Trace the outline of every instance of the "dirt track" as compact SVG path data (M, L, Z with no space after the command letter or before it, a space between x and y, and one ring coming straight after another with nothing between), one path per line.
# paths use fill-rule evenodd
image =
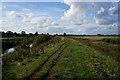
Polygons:
M60 51L60 50L63 46L65 43L61 45L58 50L56 50L50 57L49 55L48 59L40 66L39 67L37 70L35 70L33 74L31 74L30 80L34 80L35 76L43 69L44 69L44 68L48 63L48 62L56 53ZM59 53L59 55L60 55L60 54Z

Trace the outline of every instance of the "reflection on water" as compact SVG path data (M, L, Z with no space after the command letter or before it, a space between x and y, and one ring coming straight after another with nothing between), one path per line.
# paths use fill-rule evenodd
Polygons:
M29 48L30 46L30 49L33 45L34 44L30 44Z
M15 51L15 48L10 48L8 49L4 52L5 53L0 55L3 56L8 53L11 53Z
M8 49L4 52L5 53L0 55L3 56L7 54L7 53L11 53L15 51L15 48L10 48ZM32 42L29 46L31 49L33 46Z

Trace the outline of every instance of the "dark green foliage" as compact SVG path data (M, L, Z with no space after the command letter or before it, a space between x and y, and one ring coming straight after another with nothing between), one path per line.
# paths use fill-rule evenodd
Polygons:
M65 36L66 36L66 33L62 34Z
M38 32L37 32L33 35L38 36Z
M18 39L3 39L2 42L2 53L3 53L8 49L20 44L21 43L21 39L17 38Z
M17 77L19 76L19 77L22 77L28 75L27 73L29 73L29 76L31 72L33 72L35 68L36 69L39 66L39 64L42 64L43 63L42 60L44 61L45 60L47 59L47 57L49 57L53 52L56 51L56 49L58 48L61 43L61 37L53 37L46 34L39 35L39 37L36 36L36 37L24 37L24 38L22 38L19 40L18 41L20 41L20 44L19 44L15 47L15 51L11 53L9 53L4 56L3 57L2 59L3 59L3 79L7 78L8 79L6 76L6 74L7 74L7 76L11 76L12 78L14 77L14 78L17 78L12 75L12 74L9 74L8 72L14 73L14 69L12 69L13 72L9 71L9 70L11 70L11 67L15 67L15 69L17 69L18 71L15 71L15 73L17 73ZM28 69L28 66L29 66L28 64L33 64L32 66L32 68L30 68L31 66L29 67L29 69L27 73L22 73L22 71L21 70L19 71L19 69L22 69L25 70L24 72L26 72L26 69ZM30 44L33 43L33 45L34 45L35 41L38 41L38 45L36 46L31 47L31 48L29 47ZM42 36L42 38L45 38L41 40L41 38L38 38ZM34 63L36 61L40 63ZM27 66L27 68L24 68L25 66ZM37 40L37 37L39 40ZM45 40L45 41L42 41L42 40ZM34 64L37 64L34 66ZM21 72L21 74L18 73ZM19 68L20 65L21 67ZM34 38L36 38L36 40ZM41 41L39 42L39 40ZM49 50L49 48L51 49ZM40 56L41 58L39 58ZM38 59L40 59L40 61ZM18 66L17 68L16 66ZM8 71L7 73L6 71ZM57 42L57 45L56 45ZM17 43L17 41L16 42ZM59 43L60 42L60 44ZM41 59L43 59L41 60ZM24 62L24 61L26 61ZM31 70L31 69L33 69ZM43 37L44 36L44 37ZM48 49L48 50L47 49ZM36 60L35 59L36 59ZM33 70L33 71L32 71ZM29 72L30 71L30 72ZM16 75L15 76L16 76Z
M35 47L41 44L42 43L46 42L51 39L51 36L46 34L41 34L37 36L36 36L33 43L33 47L34 45Z
M30 51L29 44L31 44L33 42L34 38L30 37L31 38L25 37L20 39L8 40L8 39L3 41L4 45L3 43L3 49L6 49L16 46L15 48L15 52L8 54L7 53L4 57L3 55L3 64L4 66L8 66L12 61L17 61L15 60L21 61L25 58L23 57L28 57L30 55Z
M7 31L6 34L7 36L12 37L13 37L13 32L11 31Z
M97 36L105 36L102 34L97 34Z
M21 41L21 47L24 48L29 48L29 44L31 44L32 43L34 39L32 37L30 38L26 37L22 39L24 40Z
M111 38L107 39L109 38L105 38L101 40L101 41L114 44L119 44L120 46L120 39L116 38L116 39Z
M15 47L16 45L15 50L13 53L7 54L4 56L3 57L3 65L5 65L5 66L10 64L11 62L16 61L20 61L20 62L24 60L24 58L29 57L27 58L34 56L41 56L39 55L38 54L40 50L43 54L44 53L44 49L48 47L49 46L53 46L61 40L61 37L53 37L53 38L49 35L45 34L41 34L41 35L35 37L35 40L34 37L26 37L18 39L10 40L11 41L5 40L5 41L3 45L4 47L6 46L10 46L5 49L7 49L11 47L13 47L13 44ZM34 46L31 48L30 49L30 45L32 42Z

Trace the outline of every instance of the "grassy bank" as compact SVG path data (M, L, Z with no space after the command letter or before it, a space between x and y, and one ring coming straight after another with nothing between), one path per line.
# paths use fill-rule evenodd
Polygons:
M24 41L26 42L22 44L17 47L18 51L17 49L15 52L7 54L4 56L3 57L3 62L4 60L3 67L3 79L16 79L29 77L39 66L43 64L45 60L57 50L64 42L61 37L57 38L59 37L54 37L49 40L44 42L41 39L41 42L37 43L40 45L34 46L31 48L27 47L29 46L25 44L27 44L27 41ZM36 41L35 38L34 41ZM30 42L29 40L28 42ZM34 45L34 42L33 43Z
M120 45L120 39L119 38L113 39L115 38L111 38L107 39L109 38L105 38L100 41L102 41L108 43Z
M106 55L110 57L118 62L120 62L120 55L119 50L120 46L115 44L108 43L104 42L106 43L102 42L100 41L102 40L91 40L79 38L75 38L75 36L73 39L77 40L87 45L88 46L89 46L94 49L95 49L100 52L104 55ZM72 38L72 37L71 36L71 38Z

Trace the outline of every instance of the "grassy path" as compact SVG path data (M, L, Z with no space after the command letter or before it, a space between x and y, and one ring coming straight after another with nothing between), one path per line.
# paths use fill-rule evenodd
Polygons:
M63 47L50 59L46 65L35 77L35 78L39 78L41 80L45 79L47 75L48 77L49 73L54 65L56 65L56 63L60 56L61 53L62 55L63 50L64 52L65 46L64 44Z
M54 80L61 79L66 79L64 80L73 79L94 79L92 78L97 79L116 79L118 78L120 74L119 67L118 63L116 62L112 59L106 55L104 55L97 51L75 40L69 39L68 38L69 43L65 50L64 49L64 54L63 54L61 59L60 60L56 65L57 66L56 68L52 68L52 70L50 70L49 75L50 76L45 76L48 78L46 78L47 80L50 79Z
M49 62L55 55L56 54L61 50L65 43L61 45L58 50L56 50L53 54L49 56L43 64L38 67L39 68L35 70L33 74L31 74L31 80L35 78L46 66L47 64L48 66ZM58 56L56 60L60 57ZM62 52L59 54L60 55Z
M62 57L62 56L64 53L66 47L65 45L64 49L61 50L63 51L61 51L56 59L56 60L54 64L54 65L51 66L51 68L48 73L42 80L49 80L50 74L51 76L50 71L57 69L55 68L58 68L58 66L57 66Z

